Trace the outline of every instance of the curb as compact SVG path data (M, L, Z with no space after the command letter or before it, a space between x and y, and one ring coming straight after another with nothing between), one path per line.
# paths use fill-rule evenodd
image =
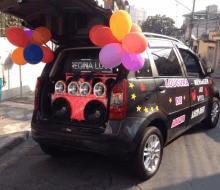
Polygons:
M14 134L10 136L6 137L0 141L0 156L1 156L8 151L11 150L22 143L27 140L31 137L30 131L22 131L24 132L19 132L16 134Z

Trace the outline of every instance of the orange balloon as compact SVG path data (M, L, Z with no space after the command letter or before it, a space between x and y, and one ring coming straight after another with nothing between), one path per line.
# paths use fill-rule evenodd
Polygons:
M40 27L36 28L33 32L31 39L31 42L38 45L42 45L47 43L47 42L51 40L51 35L52 37L51 31L46 27Z
M132 24L132 27L130 32L141 32L142 34L142 29L136 24Z
M109 27L102 25L97 25L93 27L92 27L89 33L90 40L96 45L102 47L111 43L120 43L119 40L116 39L113 35Z
M125 37L125 35L129 34L132 26L132 21L130 16L126 11L122 10L116 10L111 16L109 22L110 28L114 36L120 41Z
M23 56L23 54L24 48L20 47L18 47L18 48L14 50L12 54L12 58L13 62L17 64L18 65L25 65L27 63Z
M130 33L125 36L122 41L122 46L124 50L131 54L138 54L142 53L146 50L148 45L148 41L146 37L141 33L135 32L131 33Z
M41 62L48 63L52 62L54 58L54 54L53 51L52 51L48 48L44 46L41 46L42 50L43 50L44 56Z
M11 43L16 46L21 47L25 47L31 43L31 42L28 36L24 30L18 27L10 27L6 32L6 36L10 43Z

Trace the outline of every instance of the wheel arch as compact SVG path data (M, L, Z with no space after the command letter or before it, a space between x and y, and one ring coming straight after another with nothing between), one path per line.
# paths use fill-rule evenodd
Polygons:
M151 121L147 127L153 126L158 128L160 131L163 137L163 143L165 146L167 139L167 128L164 121L161 119L156 119L152 121L152 123Z
M217 93L219 92L215 93L214 97L216 97L219 101L219 93Z

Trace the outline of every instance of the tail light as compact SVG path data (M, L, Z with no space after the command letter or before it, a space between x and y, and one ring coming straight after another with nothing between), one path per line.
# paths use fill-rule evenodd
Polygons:
M126 91L127 87L127 82L126 80L122 80L113 87L111 97L110 104L110 108L109 119L114 120L125 119L126 115L127 105Z
M37 80L35 89L35 93L34 104L34 109L37 110L38 108L38 92L41 80L40 81L40 77L38 77Z

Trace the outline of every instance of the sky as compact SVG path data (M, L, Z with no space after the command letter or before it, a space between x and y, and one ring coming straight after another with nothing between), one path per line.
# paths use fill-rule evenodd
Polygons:
M129 4L130 5L134 5L137 7L142 7L146 9L148 17L149 16L153 16L157 14L160 14L161 16L165 15L172 18L175 22L175 26L177 27L181 27L183 23L184 17L181 16L188 13L190 13L193 7L193 0L176 0L182 4L177 3L175 0L128 0ZM220 0L196 0L195 5L195 11L205 10L207 6L212 5L214 4L218 6L218 9L220 9ZM183 6L187 7L191 10L189 10ZM183 4L184 6L180 5Z

